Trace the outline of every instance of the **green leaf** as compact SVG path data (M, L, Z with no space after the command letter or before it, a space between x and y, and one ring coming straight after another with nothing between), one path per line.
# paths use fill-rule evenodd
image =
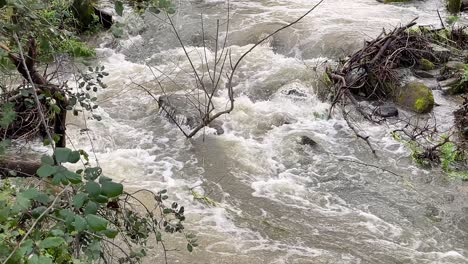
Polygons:
M73 226L74 226L76 231L79 232L81 232L87 229L87 221L82 217L78 215L76 215L74 221Z
M74 209L79 209L83 206L85 201L88 199L88 195L84 193L79 193L75 195L73 199L73 206L76 208Z
M46 256L40 256L34 255L29 259L27 263L30 264L53 264L53 263L52 259Z
M34 243L33 242L31 239L29 239L25 241L18 250L22 256L27 255L28 255L32 252Z
M16 209L22 212L28 210L31 205L31 199L27 198L24 194L20 193L19 193L16 198L16 202L15 205Z
M31 213L34 218L38 218L47 208L45 206L42 206L38 207L31 211Z
M82 182L82 178L81 175L77 174L68 170L64 172L63 173L68 180L72 183L75 184L81 183Z
M78 151L74 151L72 152L71 152L68 158L68 162L73 163L77 163L80 159L80 152Z
M101 231L106 230L108 222L107 220L99 216L91 214L90 214L86 216L86 220L91 230L96 231Z
M5 0L0 0L0 8L4 7L7 3L7 1Z
M39 243L39 247L43 249L54 248L59 246L63 244L65 244L65 240L63 238L59 237L49 237L43 240Z
M37 190L38 189L31 188L21 192L26 198L31 199L38 202L45 204L49 202L50 201L49 196L44 193Z
M115 1L115 9L116 13L120 16L124 15L123 14L124 7L122 1Z
M67 225L69 225L74 221L75 215L71 210L67 209L61 209L59 213L60 217L64 220Z
M98 209L98 205L94 202L90 201L90 203L89 201L85 207L84 212L86 214L94 214L96 213Z
M44 164L38 169L36 173L38 176L43 178L51 176L56 173L57 173L58 169L56 166L52 166L48 164Z
M108 229L104 231L103 230L103 234L107 237L113 239L117 236L118 232L117 230L112 229Z
M52 157L51 157L47 155L43 155L41 158L42 165L43 164L54 165L55 162Z
M68 162L69 158L70 155L72 151L70 149L66 148L56 148L55 152L54 154L57 162L60 163L64 162Z
M98 167L95 167L91 168L86 168L84 172L84 175L85 179L90 180L94 180L98 178L101 174L102 173L102 169Z
M122 184L109 181L107 181L102 183L102 193L108 197L109 198L113 198L118 196L122 194L123 192L123 186Z
M1 127L6 129L9 125L15 121L16 117L16 113L14 110L14 106L16 106L12 103L5 103L2 107L0 114L1 115L0 120L0 125Z
M101 188L98 183L90 181L88 181L85 186L85 189L88 194L92 196L96 196L100 194L101 192Z
M65 235L64 231L57 229L52 229L50 233L54 236L64 237L63 236Z
M194 251L193 250L193 248L191 244L189 242L187 245L187 250L190 252Z
M105 182L109 182L113 180L112 179L108 177L104 176L101 176L99 179L99 183L102 184Z
M94 197L93 196L93 200L98 203L102 204L105 203L107 204L108 202L108 198L106 196L102 195L98 195Z

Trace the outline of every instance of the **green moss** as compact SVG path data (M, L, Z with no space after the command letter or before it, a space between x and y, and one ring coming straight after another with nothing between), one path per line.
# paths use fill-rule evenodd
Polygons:
M415 103L414 108L416 111L417 112L421 113L425 112L425 108L426 110L431 102L431 101L425 98L418 98ZM433 98L432 99L433 101Z
M434 62L433 64L430 60L423 58L421 60L420 58L419 64L422 69L428 71L428 70L432 70L436 68L435 67Z
M431 90L425 85L421 83L416 82L412 82L399 89L399 93L396 99L397 103L401 105L418 113L426 113L431 111L434 105L434 98Z
M327 72L324 72L322 76L322 81L327 87L331 87L333 84L333 83L329 76Z

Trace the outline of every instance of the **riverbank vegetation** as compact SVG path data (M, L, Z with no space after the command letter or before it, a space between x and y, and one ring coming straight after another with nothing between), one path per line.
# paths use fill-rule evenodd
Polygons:
M0 188L0 263L6 264L31 263L93 263L99 261L105 263L137 263L145 256L149 240L161 246L165 257L164 233L185 233L188 251L192 251L197 245L195 236L184 232L184 207L176 203L169 203L166 189L156 193L145 190L138 190L132 193L126 192L123 185L106 176L113 172L105 172L90 160L92 153L88 153L76 146L67 147L66 120L67 114L81 115L86 119L101 119L94 111L99 107L96 102L96 92L107 87L102 79L109 74L105 68L90 60L86 67L74 60L80 57L94 57L94 49L81 40L81 34L92 34L113 22L96 8L93 1L68 1L16 0L12 1L0 1L0 89L0 131L1 135L0 148L1 179ZM43 137L43 145L50 148L49 153L32 160L17 155L16 149ZM155 11L173 8L169 2L160 1L160 6L152 0L144 6ZM124 6L123 1L115 1L115 13L122 14ZM136 195L142 193L151 198L143 202Z

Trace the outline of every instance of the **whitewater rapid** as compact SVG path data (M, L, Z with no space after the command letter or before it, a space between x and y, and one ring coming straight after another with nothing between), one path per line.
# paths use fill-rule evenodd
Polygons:
M442 1L432 0L404 4L386 5L373 0L326 0L319 8L297 25L277 35L249 55L242 64L235 77L235 110L222 118L224 135L215 135L215 130L208 128L190 141L172 124L159 114L156 102L133 83L143 84L156 94L162 94L149 67L154 67L173 79L178 85L165 81L169 92L182 92L179 87L191 82L192 76L184 74L191 69L168 26L149 14L143 20L129 14L122 19L129 24L129 35L115 44L105 40L98 50L98 63L105 66L110 75L104 80L109 87L98 94L100 108L96 110L103 121L89 120L84 116L72 119L69 132L74 144L96 154L95 158L106 174L130 186L154 190L169 189L170 199L186 206L187 229L198 235L200 247L190 255L180 240L168 238L170 245L182 250L169 252L169 263L455 263L468 263L468 226L467 187L459 180L449 178L438 170L431 171L418 168L411 160L409 150L390 136L393 124L377 126L361 121L359 127L371 136L371 141L377 150L378 157L374 157L365 143L355 136L338 114L331 119L326 118L330 104L320 98L320 70L326 62L331 62L361 46L364 40L378 35L382 29L406 23L417 17L420 24L438 24L437 8L445 15ZM304 13L318 1L307 0L231 1L231 27L228 47L235 59L262 37ZM226 19L226 1L213 0L179 1L174 20L196 66L201 68L200 15L203 11L206 25L213 25L216 19ZM454 103L435 92L436 99L441 105L434 110L442 125L450 124ZM215 207L195 199L191 190L215 200ZM228 94L222 90L215 98L215 104L221 108L227 103ZM157 246L148 259L148 263L162 263ZM390 170L396 175L374 168L361 165L352 161L367 163ZM317 143L314 147L299 143L304 135ZM292 89L300 91L300 95L287 94ZM214 28L210 26L206 31L213 36ZM213 50L208 50L208 58L213 59Z

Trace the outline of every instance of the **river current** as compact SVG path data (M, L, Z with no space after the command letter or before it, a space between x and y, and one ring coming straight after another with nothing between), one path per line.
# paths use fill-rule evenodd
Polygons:
M446 18L443 1L430 0L391 5L371 0L326 0L316 10L299 23L275 36L252 52L242 63L235 76L235 108L232 113L221 117L224 134L216 135L214 129L208 128L191 140L186 139L176 126L159 114L156 101L132 83L142 84L158 95L163 94L153 77L166 78L167 92L182 93L181 87L191 82L190 67L171 30L163 20L148 14L143 19L127 12L121 20L127 24L127 37L110 44L108 40L98 48L99 63L105 66L110 75L105 80L109 87L98 94L102 121L74 119L69 129L74 143L96 154L96 158L106 174L132 187L141 187L155 190L167 189L171 199L186 206L187 229L199 236L199 246L191 255L177 239L167 241L169 247L181 250L168 252L168 263L230 263L234 264L263 263L468 263L468 188L466 184L439 171L419 168L411 159L409 150L393 139L390 133L394 127L391 123L376 125L359 120L359 127L369 135L377 153L375 157L364 142L356 137L337 112L330 120L326 118L330 104L319 99L320 84L314 68L320 68L324 61L333 61L361 47L364 41L380 34L382 28L391 29L417 17L420 24L439 25L437 10ZM300 16L318 2L313 0L231 0L230 5L230 25L228 47L236 59L262 37ZM227 10L225 1L216 0L177 1L177 13L172 18L197 68L201 66L203 50L200 17L202 12L208 42L207 59L212 61L216 19L221 19L219 36L223 37ZM437 106L433 114L443 128L451 125L455 103L435 91ZM221 91L215 98L215 104L222 109L227 101L227 92ZM148 263L162 263L159 247L147 259ZM216 204L209 204L195 198L192 191L210 198ZM316 142L315 146L300 144L304 135ZM370 164L389 170L394 174L348 160ZM292 89L300 93L294 94L284 92ZM89 132L84 134L81 129L88 127Z

